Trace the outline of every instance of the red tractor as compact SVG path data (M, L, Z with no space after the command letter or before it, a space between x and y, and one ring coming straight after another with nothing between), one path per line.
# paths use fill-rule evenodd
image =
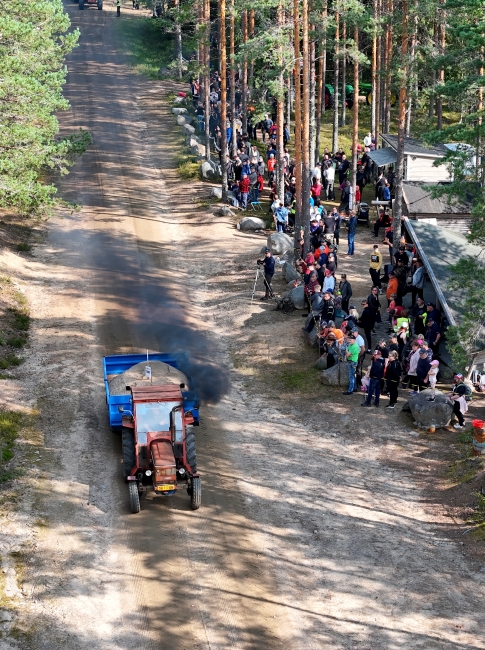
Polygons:
M147 385L128 388L131 392L131 410L119 405L122 422L123 469L125 479L128 483L131 511L137 514L140 510L140 495L152 489L156 496L171 496L184 484L190 497L192 509L197 510L201 504L201 481L197 472L195 438L192 425L195 422L191 412L184 412L184 398L182 394L183 385Z

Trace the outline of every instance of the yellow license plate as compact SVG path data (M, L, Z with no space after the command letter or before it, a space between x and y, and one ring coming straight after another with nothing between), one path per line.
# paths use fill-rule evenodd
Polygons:
M159 491L169 491L174 490L176 489L175 485L158 485L160 486L156 486L156 490Z

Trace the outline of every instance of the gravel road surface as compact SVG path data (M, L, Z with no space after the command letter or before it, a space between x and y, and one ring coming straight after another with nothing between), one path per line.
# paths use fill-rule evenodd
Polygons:
M58 216L49 223L47 239L22 266L22 278L32 307L33 325L30 355L21 372L23 390L7 385L6 396L40 409L38 472L25 492L17 524L27 566L23 576L18 635L6 648L93 650L345 649L392 650L407 648L470 650L484 648L483 615L485 571L469 563L459 546L440 533L440 525L416 483L418 472L393 466L386 461L402 453L420 455L419 442L404 430L360 421L357 413L338 407L329 417L315 408L304 422L264 394L250 393L247 375L230 365L230 352L248 343L248 333L269 326L270 314L259 304L248 308L247 286L262 239L235 231L232 223L197 208L199 188L176 180L174 122L163 100L171 84L143 80L127 67L113 9L78 11L77 5L65 3L74 24L81 29L80 47L70 56L66 92L73 108L60 119L63 131L85 126L95 141L62 184L60 195L83 206L80 212ZM198 461L203 483L203 507L192 513L185 493L166 500L145 499L140 515L129 514L127 489L121 478L120 440L107 426L100 358L105 354L187 347L206 398L219 403L202 409L202 424L197 433Z

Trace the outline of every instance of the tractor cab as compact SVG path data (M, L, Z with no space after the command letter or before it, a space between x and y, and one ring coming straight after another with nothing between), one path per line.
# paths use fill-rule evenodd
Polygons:
M184 404L181 390L184 386L169 385L165 386L154 386L132 387L132 412L122 414L123 457L126 480L130 483L136 481L138 494L153 489L156 496L175 494L180 482L186 483L188 492L191 497L193 509L197 509L200 504L200 480L196 471L195 438L192 425L194 420L190 412L184 414ZM198 499L192 499L195 485ZM130 487L130 494L134 489Z

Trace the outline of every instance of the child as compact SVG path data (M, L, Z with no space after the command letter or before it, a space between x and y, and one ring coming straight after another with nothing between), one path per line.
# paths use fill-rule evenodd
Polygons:
M439 369L439 362L440 361L436 360L431 361L431 366L425 381L429 381L429 385L431 390L431 395L427 401L431 402L435 402L435 389L437 381L437 376Z

